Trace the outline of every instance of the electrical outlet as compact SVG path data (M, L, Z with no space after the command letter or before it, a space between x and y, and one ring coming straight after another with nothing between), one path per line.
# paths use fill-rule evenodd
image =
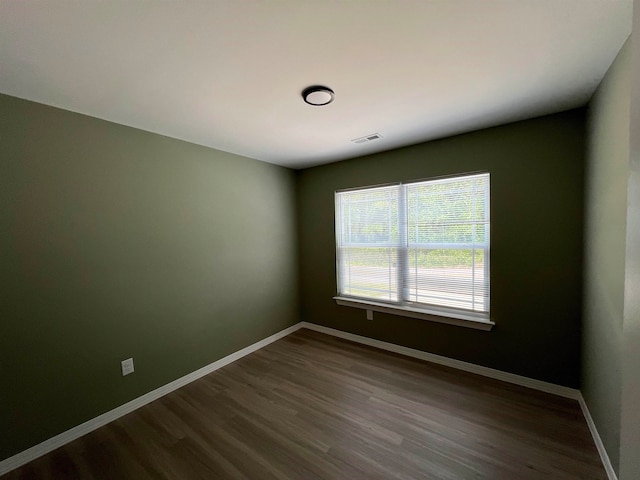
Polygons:
M129 358L130 359L123 360L121 363L122 373L123 377L134 372L134 365L133 358Z
M371 310L366 310L366 316L367 320L373 320L373 311Z

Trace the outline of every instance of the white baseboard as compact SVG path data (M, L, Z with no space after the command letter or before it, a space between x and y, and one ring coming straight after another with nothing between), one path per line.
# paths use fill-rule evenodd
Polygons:
M609 480L618 480L617 476L614 470L607 452L588 408L582 394L579 395L578 401L594 441Z
M227 365L280 339L301 328L301 322L227 356L195 371L130 401L116 408L85 422L0 462L0 476L58 448L119 418L151 402L208 374Z
M305 328L352 341L426 361L481 375L495 379L572 399L578 400L581 396L579 390L522 376L450 358L366 337L302 321L302 328Z

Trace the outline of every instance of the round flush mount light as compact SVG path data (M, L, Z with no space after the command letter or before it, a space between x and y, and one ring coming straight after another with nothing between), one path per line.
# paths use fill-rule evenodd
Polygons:
M324 86L317 85L311 86L303 90L302 95L305 102L311 105L316 106L322 106L326 105L330 103L334 100L334 92L329 88Z

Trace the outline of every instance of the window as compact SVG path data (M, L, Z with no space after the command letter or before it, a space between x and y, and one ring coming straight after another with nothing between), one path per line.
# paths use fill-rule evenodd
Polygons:
M411 313L433 315L489 323L489 270L490 226L489 222L490 180L489 173L358 189L336 192L337 286L339 304L384 311L384 307Z

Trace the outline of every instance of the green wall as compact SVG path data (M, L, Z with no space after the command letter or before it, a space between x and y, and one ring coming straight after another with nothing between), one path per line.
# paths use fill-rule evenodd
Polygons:
M630 69L631 43L627 42L616 58L590 102L588 114L588 132L585 185L585 252L584 275L584 335L582 392L614 468L618 472L620 443L621 369L625 276L625 245L627 210L627 186L629 162L630 93L631 88Z
M300 171L298 171L298 202L300 253L301 305L302 320L570 387L579 387L580 377L583 169L584 147L584 110L576 110ZM332 298L335 294L334 190L339 189L447 175L474 171L490 171L491 178L491 315L496 324L492 332L486 332L421 320L376 313L373 321L366 320L365 311L336 305Z
M0 460L10 456L298 322L298 300L295 173L287 169L0 94L0 386ZM137 372L122 378L120 360L133 356Z

